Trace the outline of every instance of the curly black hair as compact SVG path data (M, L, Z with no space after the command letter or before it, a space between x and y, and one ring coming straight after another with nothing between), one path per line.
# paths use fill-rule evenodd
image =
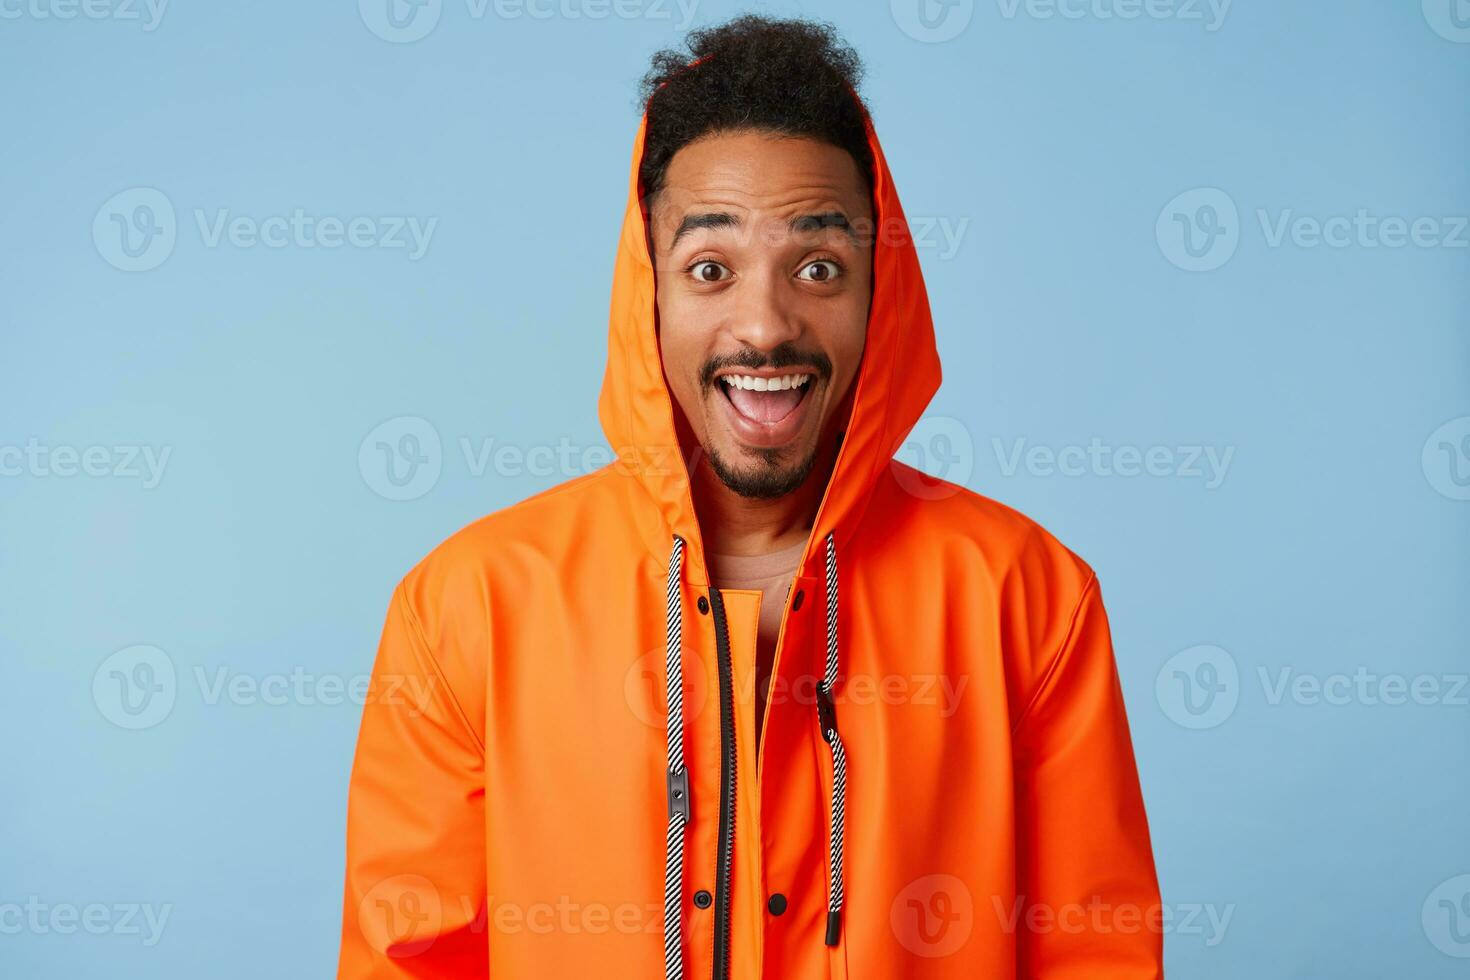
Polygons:
M650 200L662 188L670 162L679 149L708 133L747 129L816 139L845 150L853 157L871 192L873 181L873 159L865 128L866 107L857 92L863 69L857 53L840 39L833 25L800 19L777 19L748 13L719 25L692 31L685 40L688 51L663 50L656 53L640 86L640 103L649 115L639 176L643 195Z

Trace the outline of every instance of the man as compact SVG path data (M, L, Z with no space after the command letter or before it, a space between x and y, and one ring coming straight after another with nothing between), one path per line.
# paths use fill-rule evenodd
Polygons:
M858 59L824 26L747 17L690 36L691 57L664 51L648 77L615 273L601 423L620 461L484 518L448 539L402 580L390 605L351 778L341 977L822 977L1153 978L1161 975L1161 912L1148 832L1101 596L1090 568L1027 518L965 489L924 477L891 458L935 392L941 375L919 263L879 144L857 93ZM427 702L392 696L395 690L431 690Z

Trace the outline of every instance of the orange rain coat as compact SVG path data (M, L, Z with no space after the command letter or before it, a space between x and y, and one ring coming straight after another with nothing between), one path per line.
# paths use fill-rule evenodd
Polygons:
M350 785L340 978L757 978L1046 978L1050 980L1144 980L1161 976L1162 914L1146 819L1099 584L1088 566L1027 517L966 489L925 476L892 458L940 384L940 368L921 268L871 120L877 230L868 334L840 452L784 608L761 746L755 745L754 670L760 592L712 588L656 342L655 289L637 180L645 127L638 129L613 285L608 359L599 416L618 461L485 517L450 537L407 574L393 593L363 716Z

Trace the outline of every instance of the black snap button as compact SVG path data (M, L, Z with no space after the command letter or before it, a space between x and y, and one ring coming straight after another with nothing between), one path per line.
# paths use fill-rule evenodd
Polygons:
M792 606L793 611L799 610L802 604L804 596L804 590L798 589L795 595Z
M701 614L708 614L710 608L708 599L703 596L699 596L697 603L698 609Z
M787 899L783 894L779 893L772 894L768 901L768 908L771 914L778 916L784 913L787 907Z
M709 891L705 890L700 890L695 892L693 899L694 903L697 907L702 909L707 908L712 904L712 897Z

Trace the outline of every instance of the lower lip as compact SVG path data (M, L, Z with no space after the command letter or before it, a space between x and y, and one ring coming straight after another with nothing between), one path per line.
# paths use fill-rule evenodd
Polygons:
M730 427L741 442L755 447L768 448L779 447L791 441L802 428L812 397L811 386L816 382L809 380L802 398L788 414L775 422L767 423L751 419L739 412L728 396L722 391L715 391L714 396L720 404ZM724 385L722 380L715 384Z

